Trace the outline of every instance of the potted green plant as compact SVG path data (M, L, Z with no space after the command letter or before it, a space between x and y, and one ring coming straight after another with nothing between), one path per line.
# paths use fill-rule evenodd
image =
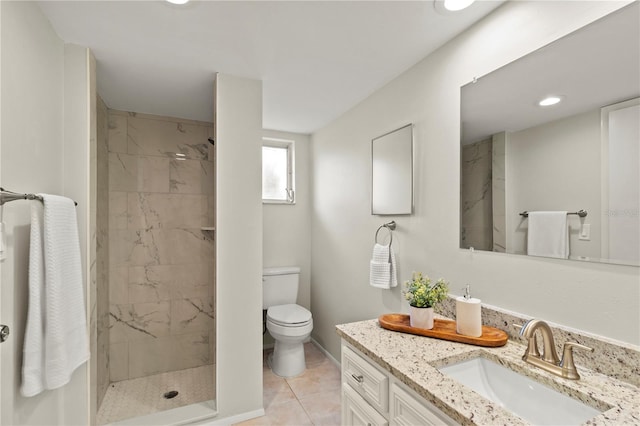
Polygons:
M420 272L413 272L412 279L405 282L405 290L404 294L406 299L410 305L410 326L419 328L428 329L433 329L433 319L434 315L433 308L436 304L446 299L448 295L448 283L442 278L438 279L435 283L432 283L430 278Z

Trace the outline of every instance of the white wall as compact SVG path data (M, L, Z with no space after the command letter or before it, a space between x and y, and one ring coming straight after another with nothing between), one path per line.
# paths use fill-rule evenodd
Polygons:
M261 195L262 98L262 85L260 81L218 74L216 84L215 106L216 112L216 211L216 283L217 289L216 304L217 352L217 402L220 418L262 410L262 263L263 259L262 246L263 225Z
M1 2L1 47L2 63L1 82L2 124L1 133L0 184L9 189L22 192L40 192L66 195L78 201L79 230L83 257L86 253L87 223L87 159L84 155L88 150L87 83L87 50L74 47L65 47L35 3L31 2ZM87 364L76 370L69 384L57 390L44 392L34 397L24 398L20 394L22 351L26 313L30 210L28 201L17 201L3 206L3 216L8 236L7 258L1 263L1 322L10 325L12 331L11 338L0 346L0 356L2 383L0 423L10 425L83 425L87 423ZM82 112L77 115L63 114L70 109Z
M310 137L306 135L266 130L262 134L267 137L294 141L295 159L295 178L296 200L295 204L263 204L263 267L288 266L297 266L301 267L300 284L297 303L309 309L310 305L311 241L311 205L310 184Z
M459 295L464 284L471 284L475 296L490 304L635 344L640 343L640 292L638 268L621 266L533 258L489 252L472 254L459 248L459 187L460 87L473 79L504 65L620 7L622 2L508 2L470 29L410 69L329 125L312 135L313 186L311 304L314 321L313 336L337 358L340 350L335 324L376 317L383 313L408 311L401 295L401 286L389 291L368 287L368 266L375 230L385 221L395 219L398 225L394 239L400 280L408 280L413 270L423 271L435 278L442 276L451 282L451 292ZM408 122L415 123L415 212L412 216L382 217L370 215L370 139Z
M601 227L600 214L605 209L601 207L600 178L601 147L600 132L600 108L517 132L507 134L506 145L506 204L507 246L510 253L526 254L528 222L518 212L537 210L562 210L575 211L583 209L590 213L586 218L582 219L575 215L568 216L570 232L570 257L583 256L597 259L601 258ZM578 239L581 223L591 224L591 239L587 241Z

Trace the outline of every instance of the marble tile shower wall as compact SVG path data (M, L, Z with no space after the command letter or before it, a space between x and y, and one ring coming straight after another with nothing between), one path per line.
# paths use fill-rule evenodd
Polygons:
M100 406L110 383L109 362L109 324L110 320L109 309L109 290L108 286L109 276L109 238L108 231L109 198L108 185L109 181L108 172L108 107L98 95L97 100L97 115L96 178L97 195L96 200L96 227L95 231L96 245L96 260L95 264L96 276L95 296L90 299L95 302L96 326L91 329L96 331L95 338L92 342L91 354L95 354L97 389L97 406Z
M213 226L215 210L214 185L214 150L206 139L213 136L213 124L109 110L109 217L110 275L109 279L110 321L110 381L117 381L215 363L215 316L214 307L215 285L215 249L213 232L200 230L205 226Z

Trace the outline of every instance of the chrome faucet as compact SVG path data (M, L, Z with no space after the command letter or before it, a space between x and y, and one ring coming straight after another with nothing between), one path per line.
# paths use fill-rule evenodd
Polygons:
M563 349L563 355L560 361L556 352L554 338L550 326L544 321L537 319L531 319L522 326L514 325L520 328L520 336L527 338L528 342L527 348L522 358L526 362L541 368L546 371L564 378L575 380L580 378L574 363L572 348L577 348L587 350L593 352L594 349L575 342L565 342ZM543 350L542 356L539 352L535 333L538 329L541 333L543 342L542 350Z

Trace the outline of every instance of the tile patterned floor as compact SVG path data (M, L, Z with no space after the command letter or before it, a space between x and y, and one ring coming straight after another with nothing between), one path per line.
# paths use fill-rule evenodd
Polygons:
M188 405L208 400L215 399L215 365L206 366L193 368L113 383L109 387L97 414L97 424L102 425L126 419ZM171 390L176 390L180 393L175 398L165 399L162 394Z
M265 416L240 423L236 426L268 425L277 426L325 425L330 426L341 425L341 381L339 368L330 360L312 343L306 343L305 348L305 357L307 368L303 374L295 378L287 379L276 376L269 368L266 363L266 359L272 350L265 351L263 369L263 397L265 412Z

